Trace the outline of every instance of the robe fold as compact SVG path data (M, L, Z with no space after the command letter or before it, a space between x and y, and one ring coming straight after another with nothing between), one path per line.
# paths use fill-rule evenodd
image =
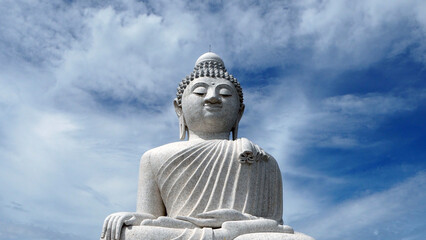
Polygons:
M209 140L200 142L185 148L174 154L163 162L156 172L156 182L166 210L166 216L153 219L144 220L140 226L128 227L124 228L121 239L126 240L157 239L205 240L233 239L239 237L243 239L259 239L250 234L261 233L264 238L290 240L314 240L293 232L292 228L282 224L282 185L281 174L276 160L265 152L258 146L243 137L236 140ZM179 216L184 217L203 218L197 214L222 209L233 209L249 216L249 220L234 221L227 211L214 211L223 213L223 215L216 215L222 224L219 228L212 226L198 227L183 220L176 220Z
M213 140L203 141L178 152L164 162L159 169L156 180L169 217L186 216L196 217L197 214L219 209L233 209L250 215L274 220L282 224L282 184L280 170L275 160L269 155L262 155L263 150L245 138L236 140ZM249 151L253 150L255 161L251 156L250 161L241 158L242 152L245 157Z

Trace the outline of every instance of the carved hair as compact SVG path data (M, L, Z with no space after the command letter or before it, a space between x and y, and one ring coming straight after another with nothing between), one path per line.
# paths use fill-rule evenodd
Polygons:
M228 73L225 67L221 62L213 61L204 61L199 63L195 66L193 72L189 75L185 77L179 85L177 89L177 102L180 107L182 103L182 96L184 91L191 81L195 79L203 77L220 78L225 79L231 82L235 87L239 96L240 104L240 108L244 107L243 106L243 93L240 84L235 77Z

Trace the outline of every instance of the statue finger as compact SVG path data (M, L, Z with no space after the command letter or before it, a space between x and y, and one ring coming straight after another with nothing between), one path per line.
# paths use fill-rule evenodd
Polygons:
M121 229L124 223L124 218L127 216L121 216L117 221L116 226L115 239L119 240L120 239Z
M111 236L112 224L115 217L116 216L112 216L108 223L108 226L106 232L106 240L111 240Z
M127 225L133 225L133 224L136 219L135 215L134 217L133 215L130 219L126 220L124 220L124 224Z
M115 236L115 230L116 226L114 222L114 219L115 221L116 217L114 217L111 222L112 222L111 228L110 231L110 239L112 240L116 239L114 238Z
M196 215L198 218L214 218L218 215L217 214L210 212L203 212L205 213L200 213Z
M177 219L169 217L162 216L154 220L150 219L146 219L142 221L141 225L156 226L174 228L186 228L190 229L197 228L198 226L188 221L180 220L182 219Z
M105 234L104 238L107 240L109 240L110 237L109 236L110 234L112 221L111 220L113 219L114 215L110 215L108 218L108 222L106 224Z
M141 225L148 226L163 226L160 224L162 224L161 220L157 219L144 219L141 223L140 225L143 226Z
M214 211L203 212L205 213L200 213L196 215L199 218L216 218L221 216L222 214L223 216L223 211L221 210L212 210Z
M182 220L190 222L198 226L200 226L196 223L199 223L199 219L191 217L181 216L177 216L176 218L180 220Z
M199 227L210 227L214 228L221 227L221 226L223 222L223 220L215 219L203 219L200 223Z
M216 209L218 210L214 210L198 214L197 213L197 217L202 218L213 218L218 219L226 217L226 218L230 216L234 218L241 218L242 213L238 211L231 209Z
M107 231L108 222L111 217L111 215L109 215L105 220L103 226L101 236L101 238L104 238L105 237L106 229Z
M160 218L158 219L167 225L168 223L169 227L179 226L181 228L188 228L190 229L198 227L194 224L190 222L178 219L167 217L158 217Z
M106 232L106 240L111 240L111 236L112 226L113 220L115 216L112 216L109 220Z
M219 227L221 226L221 222L215 219L203 219L190 217L178 216L177 219L184 220L192 223L200 227Z
M153 219L144 219L141 223L140 225L144 225L151 226L153 223Z
M117 225L118 219L119 221L120 216L115 216L117 217L114 217L112 225L111 234L111 239L114 240L115 240L117 230L119 230Z
M124 218L122 217L124 216L117 216L114 221L113 225L114 227L113 226L114 231L112 233L111 238L113 239L117 239L117 233L120 233L121 231L122 225L123 227L123 223L122 220L120 224L120 219Z

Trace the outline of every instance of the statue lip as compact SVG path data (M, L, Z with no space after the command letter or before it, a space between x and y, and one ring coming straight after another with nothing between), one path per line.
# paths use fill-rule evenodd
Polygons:
M221 109L222 108L222 104L219 103L215 104L209 103L204 103L204 108L207 110L216 111Z

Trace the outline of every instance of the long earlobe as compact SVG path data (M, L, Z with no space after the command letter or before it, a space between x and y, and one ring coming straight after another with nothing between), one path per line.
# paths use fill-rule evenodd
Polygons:
M232 129L232 138L233 140L237 140L238 136L238 123L237 121L236 126L235 125Z
M238 129L239 123L241 119L244 112L245 106L243 103L240 108L239 114L235 124L234 125L231 131L232 133L232 139L235 140L238 138Z
M179 132L180 140L185 140L186 136L187 129L185 119L184 120L182 109L180 105L179 107L178 100L176 99L174 99L174 103L175 111L179 119Z
M179 115L179 126L180 136L180 140L185 140L186 136L187 129L184 117L183 118L183 113L180 117Z

